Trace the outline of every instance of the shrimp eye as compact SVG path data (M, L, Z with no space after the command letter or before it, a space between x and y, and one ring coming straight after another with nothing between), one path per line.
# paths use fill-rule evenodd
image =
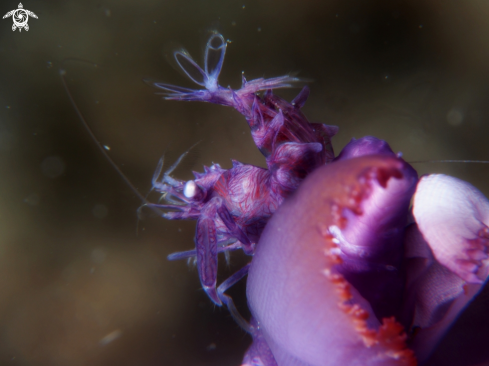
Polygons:
M185 185L184 188L183 193L186 198L199 200L202 196L203 194L202 190L193 180L189 180Z

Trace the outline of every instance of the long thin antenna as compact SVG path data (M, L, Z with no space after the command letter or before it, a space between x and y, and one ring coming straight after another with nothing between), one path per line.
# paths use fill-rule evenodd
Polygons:
M149 203L145 197L137 190L131 182L122 171L116 163L115 163L107 152L105 148L96 137L83 115L75 101L67 84L66 77L66 72L63 68L59 71L62 83L71 103L83 125L96 145L103 155L108 161L129 187L144 204L148 204ZM88 61L76 59L66 59L62 62L69 61L78 61L88 63L94 66L94 67L98 67L97 63L93 63Z
M427 160L425 161L413 161L408 163L412 164L416 164L433 163L468 163L485 164L489 164L489 161L477 160Z

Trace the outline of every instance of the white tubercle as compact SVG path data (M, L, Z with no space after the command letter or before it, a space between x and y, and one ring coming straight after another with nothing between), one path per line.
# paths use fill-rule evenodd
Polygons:
M185 184L183 192L185 197L190 198L194 198L197 193L198 189L197 184L192 180L190 180Z
M413 213L419 229L432 250L435 257L440 263L454 272L466 281L474 283L483 283L489 273L489 200L478 190L468 183L456 178L438 174L424 176L419 182L414 196Z

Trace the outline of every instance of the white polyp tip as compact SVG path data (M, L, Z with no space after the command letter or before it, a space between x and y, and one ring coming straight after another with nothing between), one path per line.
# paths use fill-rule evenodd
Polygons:
M196 184L192 179L185 184L183 192L185 197L189 198L193 198L197 193L197 190L198 188Z

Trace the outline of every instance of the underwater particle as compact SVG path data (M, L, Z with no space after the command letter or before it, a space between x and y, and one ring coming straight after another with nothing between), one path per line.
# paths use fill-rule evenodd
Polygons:
M105 150L110 151L110 147L107 145L103 145L103 146Z
M41 166L42 173L46 176L50 178L54 178L58 177L64 172L65 168L65 164L61 158L57 156L49 156L42 161Z
M40 200L40 199L39 195L35 193L32 193L26 197L23 201L28 204L32 206L35 206L39 204Z
M107 256L107 251L102 247L98 247L94 249L93 249L90 256L91 256L91 261L96 264L100 264L104 262Z
M447 121L450 125L454 126L458 126L459 125L463 122L464 118L464 116L463 111L459 108L452 108L447 114Z
M259 32L261 32L262 28L261 30L261 27L258 27L257 30Z
M112 342L118 338L122 335L122 331L120 329L116 329L105 336L101 339L99 341L99 345L101 346L105 346Z
M106 217L108 213L108 207L102 204L97 204L93 207L92 212L93 214L96 218L101 219L105 218Z
M216 349L217 347L218 346L214 343L210 343L206 348L207 351L212 351Z

